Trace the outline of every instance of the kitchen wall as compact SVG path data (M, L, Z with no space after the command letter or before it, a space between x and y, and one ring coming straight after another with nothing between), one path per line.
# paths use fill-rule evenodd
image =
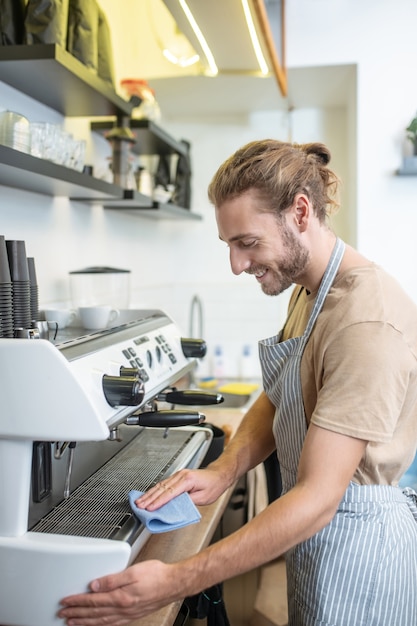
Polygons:
M203 216L203 221L153 221L87 204L70 202L65 198L52 198L2 187L0 198L0 233L11 239L25 239L29 256L36 259L41 305L70 301L68 271L90 265L103 264L132 269L132 307L162 307L174 316L187 335L191 297L196 293L201 297L204 311L204 333L212 353L216 345L223 345L229 375L237 375L240 351L247 342L256 353L257 339L275 332L284 318L288 294L275 298L265 297L250 276L234 277L230 270L226 247L218 240L213 211L206 198L207 185L218 165L234 150L247 141L267 136L298 141L320 140L329 144L334 156L334 167L344 180L343 209L334 226L341 235L394 274L417 300L417 285L414 277L417 253L413 240L417 218L415 214L417 178L395 176L404 148L404 129L417 110L417 84L414 79L417 42L414 31L417 7L413 0L338 0L291 0L287 5L287 59L290 67L352 64L356 69L349 101L337 108L298 109L290 114L283 111L267 111L237 118L199 119L198 112L190 119L171 119L168 110L162 112L161 125L176 138L188 138L192 144L193 168L193 210ZM88 120L64 120L56 113L0 83L0 108L16 110L34 120L62 121L78 136L88 136ZM104 139L96 137L88 143L88 160L94 163L97 172L105 168L110 151ZM210 360L206 359L200 370L201 374L210 373Z
M323 0L312 3L307 0L295 0L288 3L288 58L291 65L315 66L328 62L335 64L350 62L357 64L357 165L356 176L357 198L357 231L358 243L360 250L382 264L400 280L413 297L417 300L417 282L415 278L416 248L413 241L416 222L417 179L413 177L397 177L394 172L401 166L402 153L410 148L404 145L405 128L417 111L417 84L414 78L417 53L417 44L413 24L417 16L417 4L411 0L368 0L364 3L359 0L334 2Z

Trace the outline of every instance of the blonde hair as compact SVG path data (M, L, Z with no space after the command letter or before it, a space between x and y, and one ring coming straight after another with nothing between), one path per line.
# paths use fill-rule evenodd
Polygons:
M303 193L307 195L320 222L324 222L329 214L339 206L337 199L339 180L335 173L327 167L331 157L329 149L322 143L297 144L268 139L248 143L237 151L219 167L209 186L208 193L210 202L218 207L225 201L236 197L251 189L257 190L260 197L266 204L260 207L260 211L276 212L278 216L293 203L296 194Z

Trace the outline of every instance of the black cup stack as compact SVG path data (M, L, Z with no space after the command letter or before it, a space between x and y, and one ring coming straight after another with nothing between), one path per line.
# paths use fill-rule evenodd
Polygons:
M8 259L6 244L4 236L0 236L0 337L5 338L10 338L14 337L13 320L12 283Z
M34 257L27 257L29 275L30 291L30 305L31 321L39 321L40 317L39 312L39 303L38 288L36 272Z
M31 329L30 285L30 281L28 264L26 252L25 242L20 240L8 240L6 243L7 252L12 283L13 321L14 336L16 333L17 329Z

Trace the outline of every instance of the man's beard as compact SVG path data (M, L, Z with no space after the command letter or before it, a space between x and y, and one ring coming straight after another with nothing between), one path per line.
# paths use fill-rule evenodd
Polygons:
M282 228L281 233L284 253L283 258L279 264L279 268L275 269L268 267L268 283L261 283L261 288L266 295L276 296L280 294L296 282L299 277L305 270L310 258L309 252L299 241L283 220L280 223Z

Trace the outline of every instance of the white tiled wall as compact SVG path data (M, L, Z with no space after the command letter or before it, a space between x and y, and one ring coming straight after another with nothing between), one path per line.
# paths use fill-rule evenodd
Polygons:
M222 347L225 376L230 377L240 376L240 365L244 346L249 346L252 360L250 373L255 377L260 375L258 360L258 340L276 334L284 321L288 296L284 294L278 298L264 296L253 277L245 277L236 278L243 281L233 286L227 283L207 284L184 284L179 287L174 285L162 287L146 288L141 291L141 302L133 303L133 307L138 306L163 308L171 315L180 327L184 336L190 336L191 312L191 300L197 294L202 304L203 316L203 338L207 341L208 351L207 356L200 364L198 375L203 377L213 375L213 358L216 347ZM198 330L200 317L196 316L192 329Z

